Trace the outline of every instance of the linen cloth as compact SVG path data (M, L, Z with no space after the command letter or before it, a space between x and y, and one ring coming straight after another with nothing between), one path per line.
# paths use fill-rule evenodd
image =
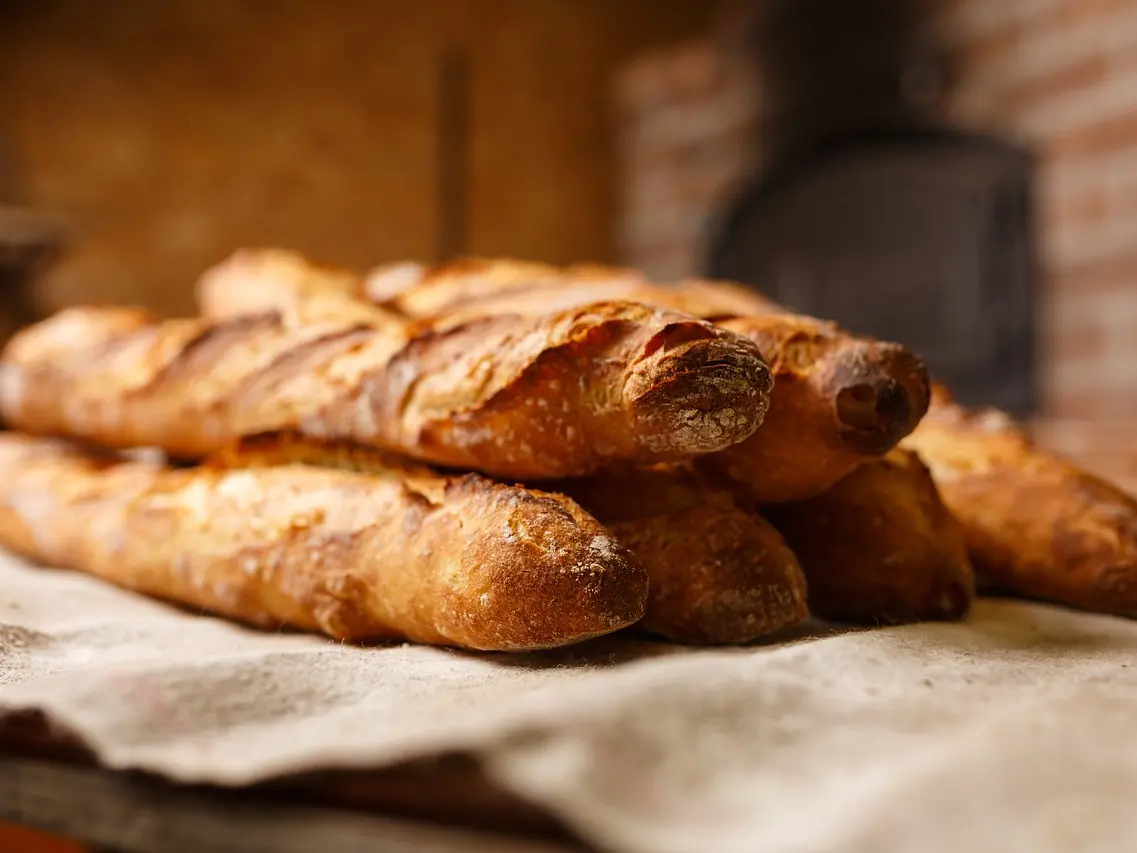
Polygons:
M0 553L0 713L37 708L85 741L106 767L148 770L177 781L241 785L299 770L373 767L458 751L473 753L496 782L555 815L592 845L621 853L805 853L1137 850L1137 623L1022 602L980 600L969 622L857 631L822 629L747 648L696 649L618 636L556 651L521 656L466 653L408 645L356 649L309 636L257 632L145 599L76 573L34 567Z

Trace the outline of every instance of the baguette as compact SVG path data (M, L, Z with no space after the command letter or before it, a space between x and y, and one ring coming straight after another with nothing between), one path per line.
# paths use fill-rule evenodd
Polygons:
M769 508L767 516L798 556L808 580L810 612L831 621L865 624L894 624L931 620L957 620L967 616L974 596L974 575L960 526L941 501L928 470L915 453L897 448L879 459L866 462L822 494L801 502Z
M373 304L367 309L363 278L348 270L314 263L298 253L280 249L242 249L205 272L197 282L195 294L202 314L207 317L221 319L278 311L290 312L289 319L294 323L313 323L342 320L346 297L357 305L356 310L363 321L382 327L387 333L399 338L406 336L405 318Z
M0 417L24 432L73 436L113 447L158 446L178 458L199 458L243 435L285 430L373 445L441 465L532 479L588 474L614 462L662 463L720 450L751 435L765 415L772 379L756 346L748 339L692 318L631 303L598 303L544 316L489 316L448 328L410 334L404 321L330 288L318 300L284 286L277 311L226 319L144 321L62 352L43 343L61 339L60 328L105 328L120 309L72 308L18 333L0 358Z
M928 409L928 373L922 360L902 345L852 336L834 324L790 313L748 288L726 282L694 280L666 286L652 284L627 270L599 267L558 268L503 260L490 261L473 259L433 269L418 268L401 276L401 288L387 299L390 309L422 319L437 311L436 323L447 324L505 311L530 314L566 309L606 297L631 300L699 316L754 341L771 367L775 382L763 426L748 439L704 461L737 482L761 505L798 501L823 492L864 461L887 452L912 431Z
M562 268L542 264L501 259L466 258L433 268L408 262L384 266L371 271L355 293L393 312L416 320L452 321L498 313L542 313L610 299L639 302L709 320L786 311L748 287L728 282L692 279L670 284L651 283L638 272L622 268L583 263Z
M604 476L558 481L555 487L599 519L645 568L650 580L646 612L638 628L674 641L698 644L746 643L807 618L805 581L796 558L768 522L738 506L730 493L688 470L637 469ZM357 445L314 441L288 434L247 438L212 457L211 464L227 468L303 464L366 472L400 469L412 476L432 476L429 469Z
M640 626L646 630L675 641L701 644L746 643L808 618L806 579L795 555L772 524L737 502L731 491L695 471L675 468L636 470L558 482L556 486L603 522L646 568L651 582L646 614Z
M722 320L721 325L754 341L767 358L775 379L775 390L761 432L705 460L706 464L736 481L755 502L766 505L803 500L826 491L861 464L884 455L913 430L927 411L929 400L928 373L922 360L902 345L851 336L833 324L784 312Z
M609 299L636 301L636 288L648 284L641 275L628 269L589 264L575 265L565 268L534 262L470 257L433 267L405 262L378 267L368 273L358 295L410 318L423 319L461 315L467 307L477 309L477 313L512 313L511 302L524 300L533 294L543 294L554 299L570 284L580 289L561 302L537 306L539 311L556 310ZM673 310L683 310L667 304Z
M942 389L928 417L904 443L926 459L947 505L962 524L971 558L982 586L989 591L1063 604L1092 611L1137 617L1137 502L1122 490L1037 447L1008 415L994 410L969 410L954 404Z
M60 442L5 433L0 436L0 543L38 562L87 572L123 587L265 628L291 627L354 642L405 640L486 650L519 650L558 646L615 630L642 618L647 591L647 574L601 525L564 497L493 483L475 475L452 479L430 475L410 479L393 472L375 476L298 466L231 471L194 468L177 469L85 453Z

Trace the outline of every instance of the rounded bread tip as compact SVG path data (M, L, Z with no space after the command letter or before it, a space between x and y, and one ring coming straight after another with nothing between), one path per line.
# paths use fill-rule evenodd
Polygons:
M489 651L521 651L561 646L612 632L639 621L644 615L648 594L648 576L644 568L602 525L569 502L549 496L526 499L512 506L498 522L489 520L472 536L463 556L462 573L467 590L454 598L453 624L446 632L466 645Z
M857 341L849 347L836 350L837 359L831 371L825 372L837 390L834 396L834 414L841 428L841 438L844 443L861 452L878 455L886 452L912 432L928 410L930 395L929 377L923 361L901 345L868 341Z
M960 620L967 616L971 609L974 597L974 586L961 578L946 584L941 592L938 600L933 608L934 612L929 614L929 618L951 621Z
M716 452L746 439L759 428L768 409L773 380L771 371L756 347L744 338L701 338L685 342L642 361L633 371L625 388L630 408L634 414L640 443L652 452L675 456Z
M683 642L720 645L738 645L750 643L802 622L809 617L804 578L795 563L782 579L765 578L751 587L739 587L738 591L719 595L716 600L705 603L704 611L694 614L696 620L703 623L686 635L671 638Z
M783 555L772 553L768 543L755 543L755 550L745 555L711 555L712 560L735 563L735 590L746 590L744 594L719 595L705 616L714 626L713 635L703 638L718 644L745 644L803 621L810 615L807 602L805 575L787 546ZM764 554L761 562L756 561L755 552ZM766 550L758 551L764 544Z

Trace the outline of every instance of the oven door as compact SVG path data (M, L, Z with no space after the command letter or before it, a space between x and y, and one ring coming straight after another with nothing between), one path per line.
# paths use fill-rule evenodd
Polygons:
M994 405L1025 417L1036 408L1035 310L1036 270L1030 195L1032 164L1026 153L992 140L938 130L864 138L840 144L770 174L740 197L725 213L711 243L708 274L750 284L800 312L830 318L856 332L902 342L923 355L934 375L948 384L963 403Z

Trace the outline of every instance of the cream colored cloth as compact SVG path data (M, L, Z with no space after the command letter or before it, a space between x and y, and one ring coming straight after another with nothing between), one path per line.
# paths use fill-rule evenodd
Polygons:
M37 708L83 737L109 767L146 769L178 780L239 785L292 770L370 766L457 750L471 750L502 785L547 809L601 849L635 852L843 853L1137 851L1137 623L1021 603L981 602L969 623L841 633L746 649L696 650L619 638L531 657L472 655L412 646L360 650L308 637L257 633L153 603L74 573L37 569L3 556L0 560L0 710Z

